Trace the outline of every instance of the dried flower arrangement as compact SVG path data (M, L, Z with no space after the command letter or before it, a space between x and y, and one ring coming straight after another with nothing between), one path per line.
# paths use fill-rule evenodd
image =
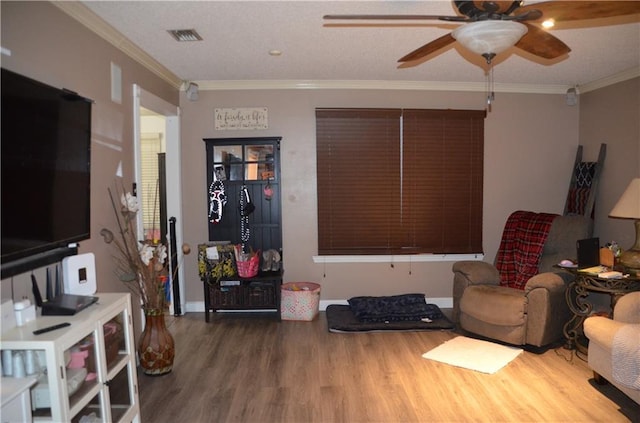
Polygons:
M161 243L156 243L152 241L142 241L138 240L136 228L136 217L139 210L138 199L129 192L120 194L120 203L116 203L112 190L108 189L110 199L118 225L117 236L109 229L103 228L100 233L107 244L114 244L119 253L114 257L116 265L115 271L121 281L135 294L139 297L145 312L155 311L156 313L164 310L166 302L165 288L168 278L167 246Z

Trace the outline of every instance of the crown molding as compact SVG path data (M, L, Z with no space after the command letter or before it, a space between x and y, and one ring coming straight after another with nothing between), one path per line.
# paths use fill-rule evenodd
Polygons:
M621 82L635 78L640 77L640 65L639 67L635 67L614 75L596 80L586 84L578 86L579 93L583 94L587 92L592 91L608 86Z
M312 89L321 90L336 89L343 90L350 89L357 90L361 89L372 90L401 90L424 91L447 91L486 92L486 83L458 82L414 81L359 80L221 80L219 81L192 81L198 84L200 90L218 91L223 90L266 90L289 89ZM574 85L542 85L520 84L505 84L495 83L494 92L514 93L559 94L565 94L567 89Z
M191 81L198 84L200 90L208 91L231 90L265 90L306 89L325 90L334 89L345 90L349 89L384 90L443 91L486 92L486 83L457 82L415 81L357 80L219 80L217 81ZM177 89L184 90L184 81L120 33L80 2L62 1L52 1L51 3L101 37ZM511 93L554 94L566 94L567 89L576 87L576 85L555 85L509 84L494 83L494 92ZM584 93L640 76L640 67L635 67L621 73L578 86L579 93Z
M176 89L180 89L183 82L180 78L124 36L118 31L102 19L80 2L62 1L52 1L51 3L70 16L85 26L93 32L110 43L149 70L164 80Z

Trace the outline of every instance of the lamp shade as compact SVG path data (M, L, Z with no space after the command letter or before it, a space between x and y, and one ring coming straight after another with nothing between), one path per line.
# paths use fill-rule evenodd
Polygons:
M498 20L486 20L461 25L450 34L466 48L480 55L491 54L498 54L514 45L526 34L528 30L526 26L518 22Z
M608 216L618 218L640 219L640 178L634 178L631 182L622 195Z

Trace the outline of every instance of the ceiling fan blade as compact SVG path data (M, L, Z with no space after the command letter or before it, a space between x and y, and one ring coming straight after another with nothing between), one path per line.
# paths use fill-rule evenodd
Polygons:
M569 53L571 50L566 44L554 36L539 27L526 23L522 23L527 26L528 31L514 46L544 59L554 59Z
M505 20L511 20L519 22L526 21L533 21L540 18L544 15L539 9L533 9L517 15L507 16L502 17Z
M520 13L535 9L539 10L544 14L536 21L542 21L548 19L553 19L557 22L567 21L582 20L640 14L640 1L547 1L519 7L516 12Z
M458 21L466 21L468 17L454 16L426 15L324 15L322 19L329 20L435 20Z
M415 60L422 58L443 48L451 44L457 40L449 33L441 37L428 43L406 55L397 61L400 62L407 62Z

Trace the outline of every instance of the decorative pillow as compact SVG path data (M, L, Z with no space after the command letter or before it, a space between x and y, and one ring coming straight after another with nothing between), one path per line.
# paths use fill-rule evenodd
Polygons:
M425 317L433 320L442 317L442 313L438 307L432 304L427 304L425 298L425 294L404 294L401 295L377 297L365 296L354 297L348 300L351 310L358 319L365 322L406 321L418 321Z

